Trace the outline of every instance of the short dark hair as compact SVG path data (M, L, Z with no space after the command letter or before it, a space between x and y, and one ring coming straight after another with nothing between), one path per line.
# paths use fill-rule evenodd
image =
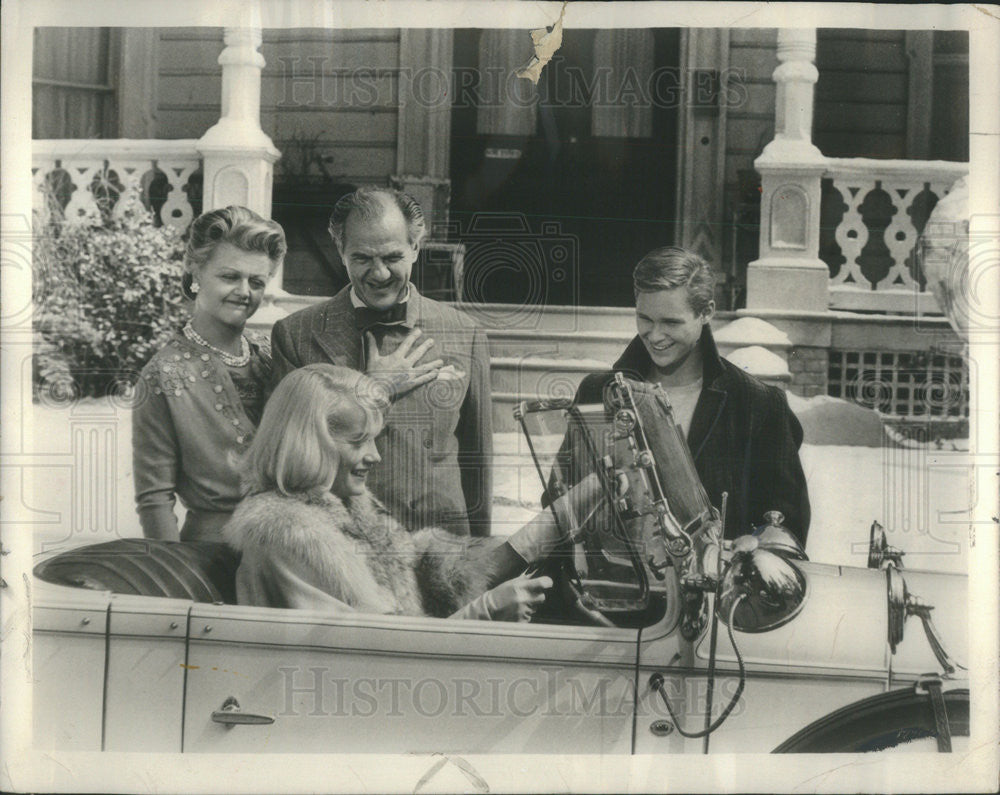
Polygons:
M635 294L675 289L679 287L686 287L689 304L696 315L704 314L714 297L716 275L706 260L692 251L678 247L662 247L647 253L636 266L633 272Z
M363 186L340 198L336 203L331 213L328 230L339 252L344 248L344 232L347 219L353 212L357 212L363 219L373 219L381 217L384 211L384 205L379 197L385 196L400 210L407 225L409 242L413 245L419 245L427 233L424 214L418 202L409 194L393 188L377 186Z

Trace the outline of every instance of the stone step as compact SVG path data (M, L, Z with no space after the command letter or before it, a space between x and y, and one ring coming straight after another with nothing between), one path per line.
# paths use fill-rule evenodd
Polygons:
M570 359L524 356L520 357L491 357L491 373L493 394L503 393L521 396L521 399L572 397L579 383L587 373L609 369L610 363L594 359Z
M630 307L588 307L474 303L466 302L443 302L467 314L481 327L490 332L495 329L505 330L516 329L532 332L560 332L564 333L593 332L634 333L635 325L634 309ZM277 309L286 313L291 313L326 300L328 297L304 296L285 293L276 299L275 304ZM720 328L737 316L734 312L718 312L713 321L714 328Z
M572 397L579 383L587 373L609 370L613 363L607 359L584 358L541 357L530 355L517 356L491 356L492 390L494 394L509 394L524 399ZM760 346L751 346L723 352L723 356L734 364L767 383L786 387L791 378L787 364L781 356Z
M502 431L517 430L511 411L520 400L542 397L572 397L580 381L589 372L608 369L635 336L634 309L615 307L593 307L523 306L500 304L460 304L454 305L487 331L490 345L494 421L496 429ZM719 312L712 321L720 353L725 357L746 346L760 345L785 360L790 346L787 336L768 324L753 318L739 318L734 312ZM276 301L278 311L293 312L327 299L286 294ZM767 381L785 386L789 378L783 373L763 374ZM754 370L760 354L745 363L748 370Z
M493 413L493 427L494 433L515 431L520 432L521 428L513 416L513 410L525 397L516 393L494 392L492 401Z
M604 331L568 332L534 331L519 329L490 329L488 333L491 357L515 357L532 356L559 359L592 359L611 363L617 359L634 336L634 330L621 332Z
M481 327L491 332L495 329L518 329L530 332L557 332L566 333L611 331L616 332L634 330L634 309L625 307L589 307L497 304L453 303L454 307L466 313Z
M469 315L479 326L488 330L498 328L520 328L528 330L544 330L568 332L583 330L597 331L602 330L618 331L624 328L634 328L634 309L626 307L585 307L478 303L460 302L443 302ZM295 295L286 293L277 298L276 305L289 314L328 299L324 297Z
M542 357L554 359L592 359L610 364L618 359L635 335L634 331L621 332L597 331L570 333L538 331L530 332L519 329L497 330L488 331L491 358L504 357ZM726 356L753 343L743 342L735 335L716 340L721 355ZM787 357L788 343L767 344L767 348L783 358Z
M491 356L518 356L526 354L556 358L594 359L610 362L616 360L635 334L634 309L625 307L576 307L491 304L451 303L469 316L489 335ZM723 355L745 345L762 344L777 352L788 345L787 338L781 339L777 330L751 318L738 319L735 312L718 312L713 320L713 328ZM277 300L275 308L280 312L293 312L327 299L321 297L299 296L287 294ZM270 329L262 328L256 316L251 323L255 329L266 333ZM735 321L734 334L724 330Z
M580 382L588 373L610 369L611 361L588 358L558 358L523 355L519 356L491 356L491 369L494 428L500 432L519 429L511 414L514 408L521 400L565 398L572 398ZM738 366L769 384L787 389L791 376L784 358L775 352L760 346L751 346L722 351L722 355Z
M634 308L604 307L519 306L499 304L451 304L468 315L491 335L497 331L518 331L543 334L554 333L569 334L590 333L635 336L635 313ZM716 313L712 321L713 329L719 331L738 317L737 312L721 311Z

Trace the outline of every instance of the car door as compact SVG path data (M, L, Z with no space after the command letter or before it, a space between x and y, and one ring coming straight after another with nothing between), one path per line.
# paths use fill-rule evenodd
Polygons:
M889 650L887 642L886 589L884 572L803 562L799 564L808 582L802 608L791 620L770 630L758 632L735 631L734 637L746 667L746 685L727 719L711 735L709 744L701 737L684 737L679 728L690 734L704 730L709 697L707 672L711 648L710 623L695 641L685 641L679 634L649 633L643 636L637 680L636 753L768 753L803 726L846 705L889 689ZM711 709L714 721L737 694L739 682L738 660L723 620L718 624L716 670ZM659 691L651 685L654 676L663 677Z
M627 753L631 752L635 666L639 630L357 615L334 618L311 612L230 606L194 605L191 615L184 706L184 751L462 753L507 752Z
M73 751L99 751L103 749L103 709L105 693L106 638L110 596L105 593L54 586L35 579L35 604L32 614L32 712L34 747L38 749L55 749Z
M187 600L130 595L111 595L108 621L104 751L180 752L182 737L181 726L187 622L192 603Z

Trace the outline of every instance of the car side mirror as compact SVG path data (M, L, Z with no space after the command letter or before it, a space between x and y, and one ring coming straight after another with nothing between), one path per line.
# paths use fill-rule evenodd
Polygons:
M915 615L921 619L926 638L936 659L941 666L946 677L953 675L957 668L966 668L953 660L944 647L942 639L931 618L931 612L935 607L926 603L919 597L909 592L902 571L890 565L887 569L888 608L888 638L891 651L895 654L898 644L903 641L905 621L909 617Z
M880 569L891 564L898 568L902 568L902 558L905 553L901 550L890 546L887 541L887 537L883 526L877 521L873 521L870 530L870 535L867 567L873 569Z

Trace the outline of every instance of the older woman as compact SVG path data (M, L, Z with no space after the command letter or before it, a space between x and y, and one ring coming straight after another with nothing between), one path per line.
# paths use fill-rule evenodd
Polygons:
M435 527L410 533L392 517L364 486L367 473L381 461L374 440L384 421L372 380L356 371L324 363L306 366L285 376L273 393L247 457L245 474L248 494L224 530L225 539L243 554L237 576L237 597L241 604L290 608L310 608L339 613L352 611L502 620L528 620L552 584L551 578L523 576L525 565L549 552L560 539L554 518L546 512L509 539L490 539L480 551L470 551L469 541ZM566 511L566 499L556 509Z
M262 413L271 362L267 342L244 334L246 323L260 305L267 282L283 260L287 248L282 227L243 207L232 206L203 214L193 222L187 246L182 288L194 304L190 320L147 364L141 374L139 398L133 413L133 470L137 508L145 537L190 540L215 540L241 497L236 455L247 447ZM188 511L180 534L173 508L178 496Z

